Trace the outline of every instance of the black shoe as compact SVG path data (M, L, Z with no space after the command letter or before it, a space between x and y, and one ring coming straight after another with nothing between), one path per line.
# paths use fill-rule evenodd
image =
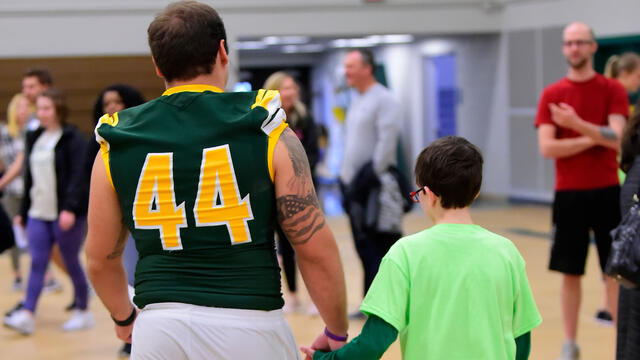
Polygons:
M124 343L123 347L118 351L118 357L121 358L126 358L130 357L131 351L131 344L127 343Z
M354 312L349 314L348 317L349 320L366 320L367 318L366 314L360 311L356 311Z
M614 326L614 324L613 319L611 314L608 310L600 309L602 310L598 310L595 316L595 318L596 322L602 325L607 326Z
M5 313L5 316L8 317L12 315L15 312L23 308L24 304L24 302L23 301L19 301L15 306Z
M75 300L73 300L66 308L65 306L65 311L68 312L77 309L77 305Z

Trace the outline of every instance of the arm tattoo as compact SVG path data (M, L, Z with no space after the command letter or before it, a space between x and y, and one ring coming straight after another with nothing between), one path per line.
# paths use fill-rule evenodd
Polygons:
M287 195L276 198L277 213L278 221L290 242L294 245L306 243L312 236L324 226L325 222L323 215L319 207L315 192L311 192L305 198L297 195Z
M295 133L289 128L287 128L281 138L288 151L288 155L291 161L294 173L294 175L288 182L289 187L297 193L303 192L311 183L311 179L308 161L307 158L306 153Z
M304 244L312 238L316 232L320 230L325 224L324 217L320 208L312 181L307 158L303 147L293 131L287 128L281 137L286 148L290 159L293 170L293 175L287 183L289 193L280 197L276 198L277 216L279 224L287 236L292 245Z
M123 223L120 234L112 252L107 256L107 259L110 260L114 259L122 255L123 254L126 243L127 237L128 239L128 232L127 228L126 228Z
M608 140L617 140L618 136L616 132L611 128L607 126L601 126L599 129L602 137Z

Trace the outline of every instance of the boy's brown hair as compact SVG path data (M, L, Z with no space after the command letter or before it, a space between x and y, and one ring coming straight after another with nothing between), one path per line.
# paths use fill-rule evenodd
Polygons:
M421 187L426 186L440 198L442 207L447 209L469 207L479 192L482 181L482 174L483 158L477 147L464 138L457 136L446 136L433 142L419 154L416 162L415 175L417 185Z

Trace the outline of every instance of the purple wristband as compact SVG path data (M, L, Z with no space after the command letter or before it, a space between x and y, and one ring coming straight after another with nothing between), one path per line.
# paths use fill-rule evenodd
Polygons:
M346 342L348 338L348 333L346 336L342 336L336 335L332 333L325 327L324 332L325 335L329 338L335 341L344 342Z

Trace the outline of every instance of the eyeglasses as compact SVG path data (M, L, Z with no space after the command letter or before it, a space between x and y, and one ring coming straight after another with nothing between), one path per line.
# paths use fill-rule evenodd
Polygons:
M563 46L568 47L575 45L578 47L586 46L587 45L592 43L594 41L592 40L570 40L568 41L563 41Z
M418 203L420 202L419 195L420 192L424 192L425 191L424 187L421 187L421 188L417 190L410 193L409 195L412 200L414 203Z

